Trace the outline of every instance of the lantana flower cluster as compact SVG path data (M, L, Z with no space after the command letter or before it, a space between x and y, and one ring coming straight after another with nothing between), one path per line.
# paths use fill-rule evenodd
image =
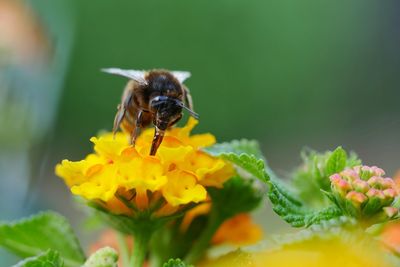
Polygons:
M392 178L384 177L385 173L383 170L375 166L354 166L356 167L346 169L339 173L331 175L330 178L332 192L339 207L350 215L360 219L370 219L383 220L396 217L399 213L399 209L393 206L394 200L399 196L400 192L399 187Z
M166 132L163 142L155 156L149 156L150 148L154 130L150 129L144 131L138 138L134 147L129 144L130 137L128 133L118 133L114 136L110 132L90 139L94 144L94 153L88 155L84 160L75 161L64 160L56 166L56 174L61 177L71 189L73 194L78 195L102 205L114 214L134 215L136 211L153 210L156 216L170 215L189 203L196 203L206 200L207 195L206 186L221 187L226 180L233 176L234 170L230 164L221 159L213 157L203 152L201 148L215 144L215 137L210 134L189 135L191 131L198 122L190 118L187 125L181 128L174 128Z

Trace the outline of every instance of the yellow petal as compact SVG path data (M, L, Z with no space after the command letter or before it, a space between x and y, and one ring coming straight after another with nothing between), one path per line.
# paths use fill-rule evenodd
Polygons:
M193 148L189 146L169 147L162 146L158 151L157 154L158 158L159 157L166 168L166 170L168 170L170 164L174 164L176 165L186 161L187 157L193 152Z
M185 163L184 167L179 166L186 170L194 172L199 179L199 183L206 186L222 187L223 183L234 175L235 171L231 164L228 163L221 159L213 157L201 151L198 151L190 157Z
M168 178L168 183L163 187L162 191L163 195L169 204L175 206L183 204L187 204L191 202L197 203L206 199L207 194L205 188L201 185L197 183L197 177L193 174L185 171L175 170L167 174Z
M189 145L190 145L196 148L201 148L205 147L210 146L216 143L216 139L214 135L208 133L206 134L200 134L191 136L189 140L188 141Z
M191 117L190 116L185 126L180 128L173 128L167 132L168 135L175 136L179 139L181 140L189 137L190 134L193 129L198 123L199 122L195 119Z
M87 199L92 200L96 199L100 199L104 201L107 201L113 197L118 188L118 184L116 183L117 175L117 168L113 165L104 165L101 170L97 172L90 177L86 177L86 182L80 183L82 184L72 186L71 191L73 194L82 196Z
M235 170L231 164L225 164L222 169L217 170L214 172L207 173L205 176L199 183L203 185L208 187L209 186L221 188L226 181L235 175Z
M115 160L120 156L122 151L130 146L126 135L125 135L121 133L117 135L115 141L112 136L109 134L98 137L100 138L94 137L93 136L90 140L94 145L94 150L101 156L107 159L111 160Z
M79 162L73 162L68 160L64 160L60 163L62 164L57 164L55 170L56 175L64 179L65 183L70 187L76 184L79 184L85 181L85 174L87 166L87 164L85 160L77 161Z
M163 168L159 160L153 157L148 156L143 158L139 157L135 158L130 161L125 162L121 163L116 163L118 167L119 173L119 178L118 182L120 186L125 188L126 190L135 189L141 191L151 190L152 192L158 190L167 183L167 178L164 173Z

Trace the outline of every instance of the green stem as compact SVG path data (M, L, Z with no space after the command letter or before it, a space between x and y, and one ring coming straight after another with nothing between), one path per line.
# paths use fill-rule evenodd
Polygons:
M185 260L186 263L191 264L195 263L200 259L201 259L205 252L209 246L211 240L217 230L222 223L223 223L224 219L215 212L211 211L208 223L206 227L186 257Z
M144 229L141 231L136 231L135 235L134 236L134 244L132 253L129 266L132 267L142 267L148 250L149 243L152 233L153 232L148 230L150 229Z
M129 251L125 237L125 235L118 231L117 234L117 239L120 250L121 258L122 258L123 266L127 266L128 267L130 262L129 255Z

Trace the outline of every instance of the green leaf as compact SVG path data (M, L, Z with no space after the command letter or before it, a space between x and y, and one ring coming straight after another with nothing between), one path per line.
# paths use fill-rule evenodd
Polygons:
M57 251L51 250L49 250L37 256L28 258L24 260L13 266L14 267L63 267L64 265L63 261L60 256L60 255Z
M307 209L295 194L282 182L278 180L272 172L268 170L271 174L271 178L266 171L267 167L256 141L241 140L228 143L217 144L204 150L212 155L221 157L229 161L253 175L260 180L268 184L270 189L268 195L273 205L273 210L287 222L295 227L306 227L336 218L342 215L340 209L333 205L317 211ZM225 184L223 190L209 189L210 196L213 200L214 205L219 205L215 208L222 214L228 214L234 210L240 210L247 205L235 205L236 201L243 203L251 203L251 200L244 200L246 196L250 196L252 192L237 188L241 187L240 183L243 179L231 179ZM328 160L331 171L346 165L346 153L343 149L339 148L334 151ZM345 156L343 158L343 151ZM220 205L215 203L221 203Z
M335 173L341 172L346 166L347 160L347 154L345 150L341 147L340 146L334 150L328 159L326 166L326 172L328 176L329 176Z
M244 139L242 140L235 140L229 143L225 143L217 144L211 147L205 148L204 150L211 155L223 158L229 161L253 175L257 178L264 182L268 182L269 177L265 170L265 163L258 145L257 141L251 141Z
M206 151L215 155L219 155L225 153L231 153L240 154L244 153L248 154L253 155L256 157L261 158L263 157L258 143L256 140L252 140L243 139L239 140L234 140L230 142L220 143L210 147L204 149L206 150Z
M182 260L178 259L170 259L165 263L164 262L163 267L193 267L193 265L189 265L183 262Z
M226 219L231 217L237 214L245 212L249 212L256 208L260 203L262 199L263 191L258 188L254 184L255 181L250 180L246 180L239 176L237 176L230 179L224 183L223 188L209 188L208 191L213 202L212 208L218 213L221 218Z
M281 195L287 199L292 203L297 206L303 206L303 202L298 198L297 194L292 191L294 190L289 189L289 186L281 180L275 179L271 179L271 183L278 189Z
M53 249L59 252L67 267L81 266L85 259L84 254L78 242L68 221L62 216L53 212L43 212L31 217L16 222L6 223L0 223L0 245L6 248L12 252L22 257L28 257L35 256L48 250L49 249Z
M321 182L321 171L315 166L319 165L317 154L316 152L309 149L302 149L301 156L303 163L293 172L291 181L293 186L296 190L296 192L302 201L306 201L308 205L317 208L319 208L326 205L327 201L323 194L320 191L321 187L325 189L326 187L330 188L330 184L324 185L326 184Z
M182 224L183 218L179 218L176 222L160 229L152 236L151 243L150 253L151 258L150 260L154 266L160 266L170 258L185 258L185 257L202 234L207 224L209 217L209 213L204 215L200 215L194 218L185 231L182 231Z
M337 200L332 192L329 192L321 189L321 191L320 189L321 193L323 193L329 200L330 201L336 205L336 206L340 206Z
M82 267L118 267L118 255L116 251L112 248L108 247L105 247L98 250L93 254L92 254Z
M268 194L269 198L273 205L273 210L288 223L294 227L308 227L314 224L319 224L322 222L334 219L339 217L343 215L340 209L333 205L317 211L310 210L305 207L301 202L294 197L292 193L280 183L272 180L269 183L270 189Z
M382 209L382 203L380 199L378 198L369 198L367 203L363 205L365 205L363 209L363 213L367 216L371 216L375 214L380 210Z

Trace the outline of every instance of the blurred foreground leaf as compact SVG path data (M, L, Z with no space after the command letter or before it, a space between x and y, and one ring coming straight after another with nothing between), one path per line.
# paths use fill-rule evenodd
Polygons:
M48 251L41 254L37 256L28 258L24 260L13 266L14 267L63 267L64 265L63 261L60 256L60 254L56 251L52 250L48 250Z
M193 265L189 265L182 261L183 260L177 259L172 259L168 260L165 264L164 262L163 267L193 267Z
M53 212L43 212L28 218L16 222L6 223L0 223L0 246L2 246L19 256L24 257L31 257L47 251L51 249L58 251L66 266L70 267L79 266L84 262L85 258L84 254L78 242L68 221L62 216Z
M231 267L242 266L256 267L260 266L277 267L285 266L295 267L314 266L335 267L339 266L358 267L390 267L399 266L399 261L391 256L381 245L377 239L367 235L362 231L357 231L354 224L350 226L344 221L341 223L346 223L344 228L340 225L327 223L321 226L317 226L302 230L295 233L280 235L267 239L261 249L245 248L231 252L216 259L210 259L205 261L201 266L208 267L214 267L229 266Z

